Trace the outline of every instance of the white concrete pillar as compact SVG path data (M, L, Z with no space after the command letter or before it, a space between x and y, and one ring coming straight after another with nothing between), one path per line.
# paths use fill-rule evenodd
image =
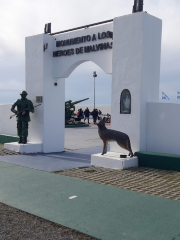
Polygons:
M161 42L162 21L159 19L144 12L142 12L120 17L114 18L113 29L113 49L112 72L112 96L111 100L112 128L116 130L121 131L129 135L131 141L132 151L146 151L147 147L146 146L147 139L146 135L147 113L147 102L159 101L159 90L160 68ZM131 114L120 114L120 97L121 93L124 89L128 89L131 94ZM119 148L119 147L116 143L112 143L110 149L115 152L127 153L127 151Z
M26 90L28 93L28 98L33 101L34 104L36 104L36 96L43 96L43 101L40 107L35 108L35 113L31 115L31 120L29 128L29 132L28 141L32 142L43 143L42 148L43 152L59 152L64 150L64 113L65 91L65 79L53 79L53 45L55 40L53 36L48 35L44 34L40 34L35 36L27 37L25 46L26 60ZM43 46L48 43L48 48L44 51ZM57 86L53 85L57 81Z

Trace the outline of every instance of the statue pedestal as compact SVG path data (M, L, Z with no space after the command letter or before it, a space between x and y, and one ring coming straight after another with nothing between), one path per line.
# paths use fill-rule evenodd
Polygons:
M97 154L95 154L91 155L91 165L99 167L109 168L114 169L126 169L134 167L138 167L138 158L136 157L134 157L120 158L120 154L122 153L112 152L108 152L104 155L101 155L101 153Z
M4 148L15 152L24 153L35 153L42 152L42 143L29 142L26 144L18 144L17 142L13 142L11 143L6 143L4 144Z

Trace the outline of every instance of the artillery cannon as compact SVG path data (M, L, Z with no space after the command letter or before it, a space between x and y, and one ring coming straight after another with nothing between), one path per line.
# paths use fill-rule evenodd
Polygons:
M75 119L75 116L76 114L74 113L75 109L75 104L77 104L84 101L88 100L90 98L85 98L87 99L83 99L78 101L72 102L72 100L66 101L65 104L65 125L68 125L73 123L75 122L70 120Z

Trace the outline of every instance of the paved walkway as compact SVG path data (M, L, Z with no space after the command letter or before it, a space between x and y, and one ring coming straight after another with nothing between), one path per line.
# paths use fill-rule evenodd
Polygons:
M124 170L117 170L91 166L87 168L82 168L70 169L58 172L55 174L60 174L66 176L78 178L98 183L116 187L129 190L161 197L175 200L180 201L180 172L174 171L165 170L149 168L140 167L132 168Z
M145 194L130 191L73 178L27 168L0 162L0 200L1 202L30 213L46 219L63 225L104 240L168 240L180 239L180 202L159 197L156 197ZM68 199L73 196L77 196L76 198Z
M62 152L64 153L43 154L39 154L19 155L13 155L9 156L9 155L4 156L0 156L0 161L26 167L44 171L49 172L61 171L62 170L77 168L86 167L90 166L91 162L91 158L90 155L82 154L71 152Z
M94 147L101 146L103 145L102 141L99 137L98 131L98 127L95 125L96 126L92 125L91 126L83 128L65 128L65 149L70 150L76 150L81 149Z
M102 141L99 137L98 133L97 126L92 126L85 128L69 128L65 129L65 144L66 152L58 153L40 154L14 155L10 155L11 152L8 151L8 156L4 151L1 155L0 153L0 161L26 167L40 170L50 172L59 171L69 169L86 167L90 166L91 162L90 155L102 152L102 145L103 145ZM7 156L1 156L2 155L6 155Z
M16 165L22 166L30 168L44 171L49 172L55 172L64 170L77 168L88 167L91 165L91 154L94 154L99 153L103 150L101 146L99 147L94 147L86 149L82 149L71 151L64 152L60 153L38 154L15 155L9 155L1 156L0 154L0 162L10 163ZM109 145L108 148L109 150Z

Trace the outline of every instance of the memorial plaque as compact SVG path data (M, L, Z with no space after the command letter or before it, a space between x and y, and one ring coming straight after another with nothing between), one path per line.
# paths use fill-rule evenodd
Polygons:
M36 96L36 103L42 103L43 99L43 97L41 96Z
M131 95L129 90L127 89L126 89L122 91L120 99L120 113L123 114L131 114Z

